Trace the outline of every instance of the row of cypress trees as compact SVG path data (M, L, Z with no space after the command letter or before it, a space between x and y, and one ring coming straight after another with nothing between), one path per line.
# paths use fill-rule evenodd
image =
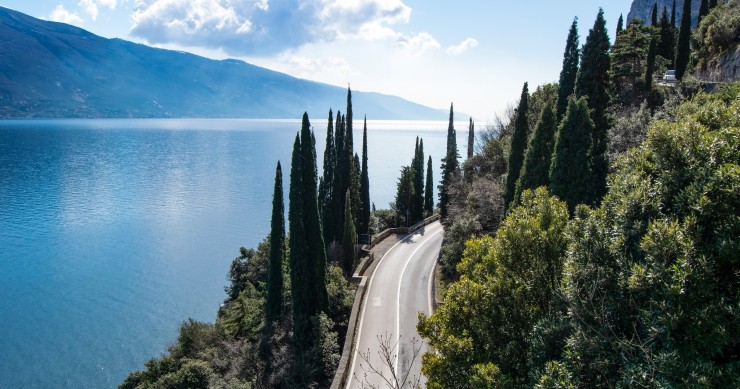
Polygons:
M415 150L411 165L402 167L401 174L397 185L396 204L396 211L398 220L404 220L407 227L424 219L424 217L432 214L434 206L433 199L433 184L432 161L431 155L428 159L425 176L423 140L417 136L415 146Z

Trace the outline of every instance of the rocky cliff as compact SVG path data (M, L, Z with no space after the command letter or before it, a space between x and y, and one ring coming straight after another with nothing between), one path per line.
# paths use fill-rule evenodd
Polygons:
M633 0L625 25L629 25L630 21L636 18L639 18L649 23L654 5L657 1L658 7L658 19L660 19L664 6L667 11L670 19L673 3L675 1L676 3L676 27L679 27L682 16L682 12L684 0L638 0ZM701 0L692 0L692 28L696 27L698 18L698 14Z

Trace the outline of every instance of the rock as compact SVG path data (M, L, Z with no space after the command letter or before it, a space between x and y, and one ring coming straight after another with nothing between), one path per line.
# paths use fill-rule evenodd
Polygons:
M664 6L668 13L669 19L672 11L673 0L637 0L633 0L631 7L626 20L625 26L629 25L630 21L636 18L642 19L646 25L650 23L653 7L656 2L657 1L658 7L658 20L660 20ZM692 0L692 28L695 28L697 25L699 9L701 0ZM680 27L684 0L676 0L676 28Z

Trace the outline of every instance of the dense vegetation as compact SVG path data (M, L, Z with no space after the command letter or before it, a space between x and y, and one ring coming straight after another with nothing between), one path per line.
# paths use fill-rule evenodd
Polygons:
M639 19L620 31L610 47L601 11L579 57L576 21L569 31L559 86L544 85L526 96L480 136L480 151L463 162L461 179L446 186L450 201L443 222L447 230L441 256L444 304L430 317L420 315L418 330L436 351L423 355L423 371L429 388L740 387L740 321L736 313L740 296L740 271L737 254L740 250L740 83L723 86L713 94L705 94L690 73L694 69L689 62L686 75L675 87L656 84L652 80L675 61L661 36L678 36L677 30L667 28L667 11L653 10L652 26L644 27ZM710 35L725 36L737 13L726 13L732 2L709 5L696 32L693 59L706 55L703 47L715 47L714 58L738 47L711 40ZM526 122L533 131L521 141L521 130ZM518 174L513 173L512 160L521 166ZM508 194L515 176L514 195Z

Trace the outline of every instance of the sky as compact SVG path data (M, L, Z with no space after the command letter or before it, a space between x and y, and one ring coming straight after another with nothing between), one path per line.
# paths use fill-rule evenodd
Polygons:
M40 18L73 24L106 38L120 38L157 47L187 51L214 59L234 58L294 76L360 91L370 91L399 96L434 108L448 109L453 102L456 111L472 115L477 122L490 122L518 97L526 80L532 92L538 84L558 81L567 34L574 17L578 18L580 41L583 45L600 7L604 10L609 35L613 37L619 15L627 15L632 0L541 0L519 1L464 0L104 0L0 0L0 5Z

